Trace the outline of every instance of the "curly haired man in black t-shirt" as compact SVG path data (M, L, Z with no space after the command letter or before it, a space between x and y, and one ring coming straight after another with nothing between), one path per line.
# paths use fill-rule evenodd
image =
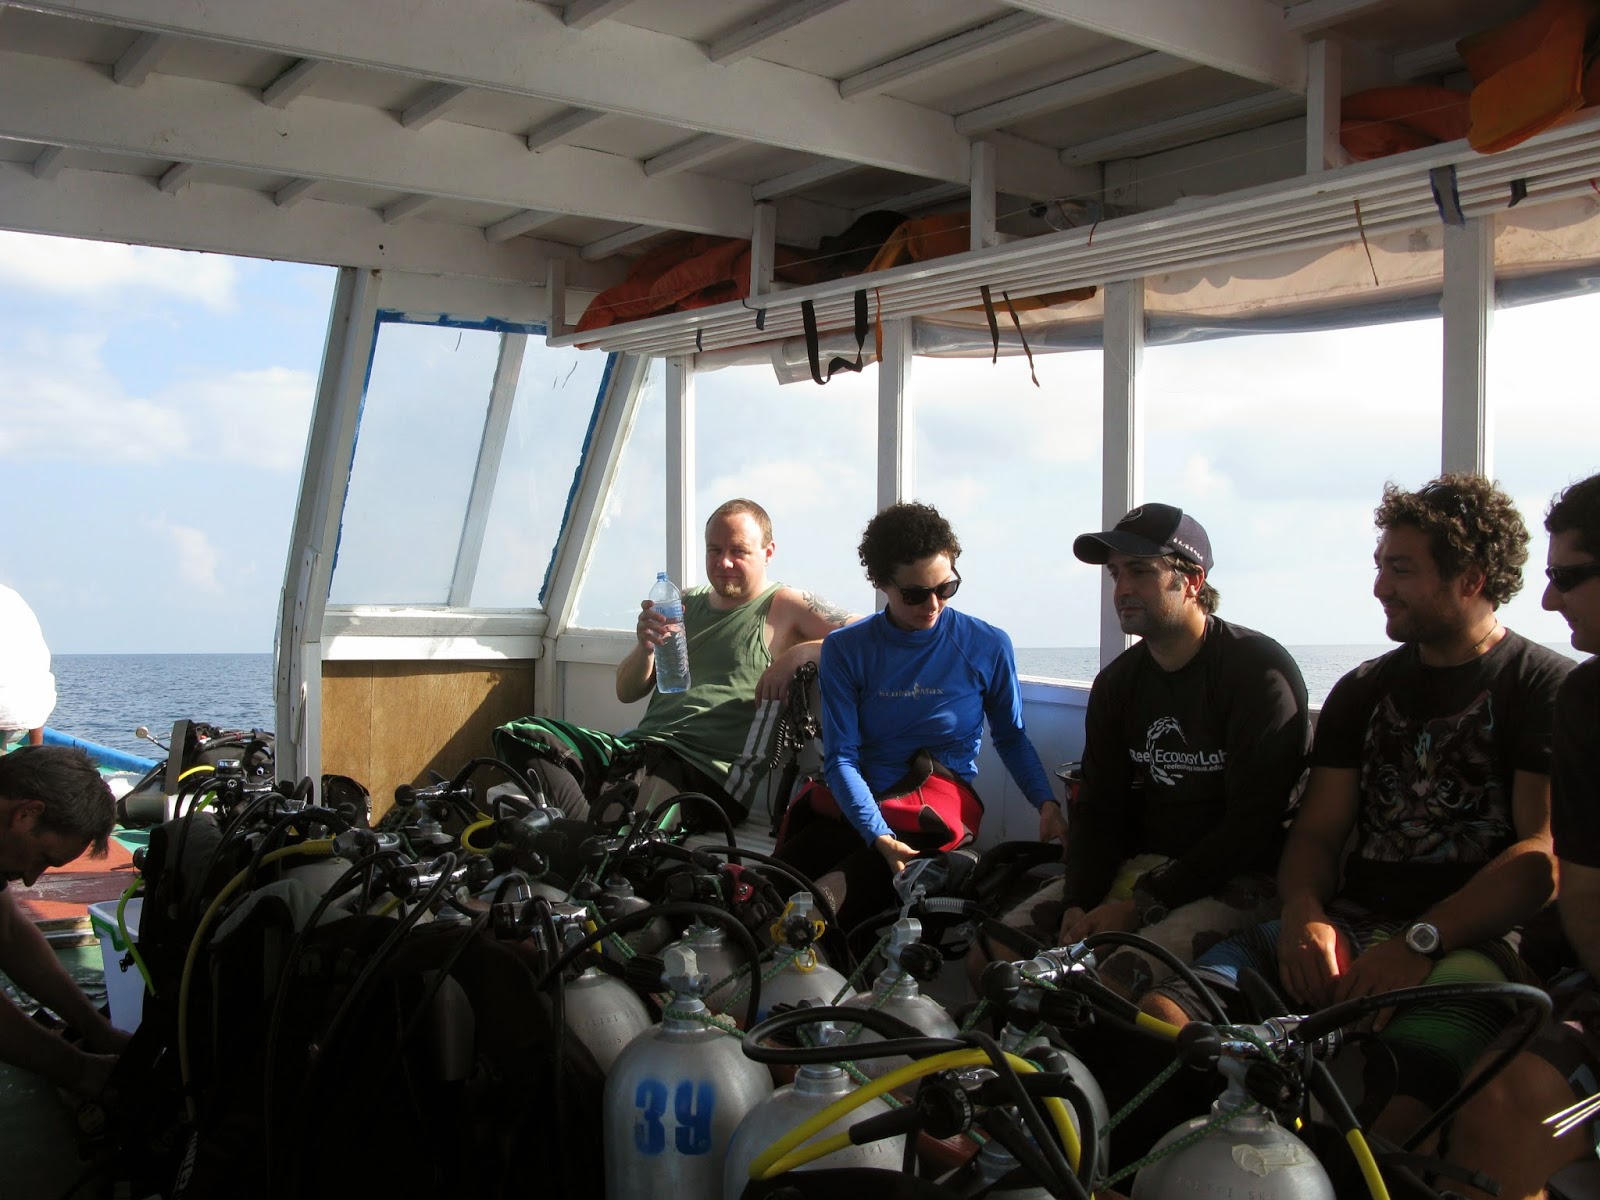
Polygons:
M1351 671L1331 691L1318 721L1306 794L1289 834L1277 873L1283 916L1219 945L1196 962L1200 975L1228 989L1246 966L1278 984L1293 1002L1312 1008L1419 984L1516 978L1519 964L1507 935L1549 903L1556 882L1549 835L1551 726L1555 695L1571 661L1508 630L1496 612L1519 589L1529 534L1508 495L1483 477L1452 473L1412 493L1390 484L1376 513L1375 596L1384 609L1386 634L1402 646ZM1369 1062L1366 1116L1391 1099L1384 1127L1407 1130L1454 1091L1466 1070L1506 1020L1505 1007L1488 1001L1458 1001L1414 1007L1384 1024ZM1156 1015L1180 1022L1197 1009L1179 988L1145 1002Z

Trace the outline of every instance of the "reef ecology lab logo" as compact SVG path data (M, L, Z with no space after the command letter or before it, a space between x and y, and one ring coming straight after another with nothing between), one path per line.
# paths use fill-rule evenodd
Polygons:
M1181 747L1187 745L1179 720L1166 715L1154 721L1147 731L1145 749L1129 748L1131 761L1144 765L1151 779L1166 786L1177 786L1182 775L1219 773L1225 770L1226 752L1222 750L1194 751L1183 748L1169 748L1174 740Z

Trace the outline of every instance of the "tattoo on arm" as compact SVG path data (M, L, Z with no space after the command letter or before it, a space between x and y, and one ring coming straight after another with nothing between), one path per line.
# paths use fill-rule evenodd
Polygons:
M806 606L835 628L841 627L850 622L854 614L809 591L802 591L801 596Z

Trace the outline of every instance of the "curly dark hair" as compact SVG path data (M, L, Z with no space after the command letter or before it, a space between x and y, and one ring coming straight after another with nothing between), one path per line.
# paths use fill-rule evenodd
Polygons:
M1454 580L1471 564L1476 565L1486 576L1482 593L1495 609L1515 596L1522 586L1522 569L1527 560L1528 530L1510 497L1495 483L1477 474L1449 472L1411 493L1392 483L1385 486L1383 498L1373 517L1380 531L1407 525L1427 535L1431 554L1443 580Z
M1566 488L1552 501L1544 520L1544 528L1552 535L1576 530L1578 547L1595 558L1600 558L1600 473L1572 484Z
M870 583L881 589L891 585L897 567L940 554L946 554L953 564L961 553L960 543L947 520L932 506L917 502L902 502L884 508L868 522L858 549L858 555Z

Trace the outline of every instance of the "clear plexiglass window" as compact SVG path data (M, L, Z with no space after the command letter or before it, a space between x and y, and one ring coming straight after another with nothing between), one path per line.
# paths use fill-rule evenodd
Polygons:
M1175 504L1192 514L1208 532L1216 561L1210 578L1221 594L1220 617L1265 633L1286 646L1299 662L1314 704L1344 672L1387 649L1382 608L1373 597L1374 510L1388 481L1414 489L1440 473L1442 322L1432 319L1320 331L1263 334L1147 348L1139 388L1147 426L1144 499Z
M365 392L329 599L336 604L441 605L447 602L501 343L498 331L380 321Z
M379 319L362 408L330 597L334 604L508 608L537 608L593 425L610 360L604 354L546 347L534 327L491 322L475 326L412 323L386 312ZM499 414L491 420L493 398L498 394Z
M1095 570L1076 562L1070 554L1071 532L1098 527L1101 471L1102 357L1098 350L1035 356L1036 388L1025 357L973 360L915 359L911 383L915 408L915 498L935 505L951 523L962 545L958 607L1005 630L1013 641L1020 673L1056 679L1091 679L1097 670L1099 578Z

